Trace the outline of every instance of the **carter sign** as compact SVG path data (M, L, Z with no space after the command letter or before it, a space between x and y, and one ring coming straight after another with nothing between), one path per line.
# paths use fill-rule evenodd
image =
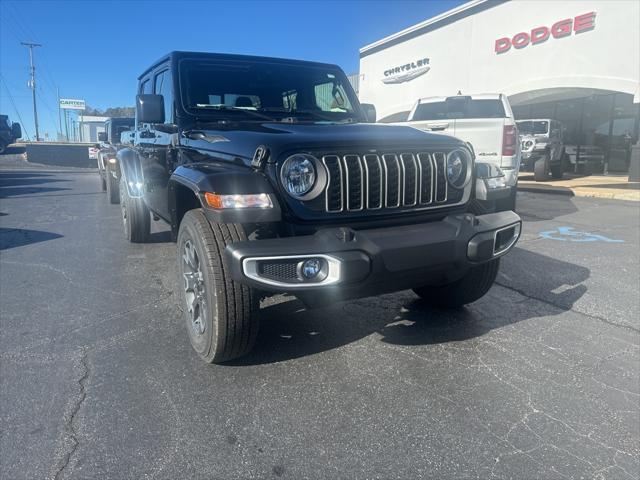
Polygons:
M511 38L507 37L497 39L495 43L495 50L496 54L506 53L512 46L517 49L522 49L530 44L535 45L547 41L550 37L559 38L570 36L573 32L576 34L595 29L596 12L590 12L575 17L561 20L553 24L550 28L546 26L542 26L534 28L529 32L522 32L518 33Z

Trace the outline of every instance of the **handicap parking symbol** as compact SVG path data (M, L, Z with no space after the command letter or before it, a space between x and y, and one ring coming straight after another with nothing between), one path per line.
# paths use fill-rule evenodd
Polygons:
M564 227L559 227L555 230L544 231L539 233L540 236L547 239L560 241L583 242L594 242L619 243L624 243L624 240L614 239L609 238L603 235L579 231L574 230L572 227L562 226Z

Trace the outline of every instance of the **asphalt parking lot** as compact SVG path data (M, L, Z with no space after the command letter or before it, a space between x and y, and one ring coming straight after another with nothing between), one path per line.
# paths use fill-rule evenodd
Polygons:
M308 311L296 300L282 298L263 304L261 331L253 354L226 366L205 365L191 350L174 293L176 252L163 225L155 223L152 244L127 244L122 233L118 207L109 205L95 174L44 170L0 170L0 419L0 474L4 479L243 478L386 478L636 479L640 477L640 203L528 193L519 194L518 210L525 222L523 236L514 252L503 259L499 280L486 297L462 310L450 311L427 308L409 291Z

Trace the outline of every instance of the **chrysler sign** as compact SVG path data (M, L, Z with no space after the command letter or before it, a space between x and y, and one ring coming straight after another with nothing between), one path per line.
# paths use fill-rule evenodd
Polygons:
M394 84L406 82L411 80L426 73L430 70L429 62L429 58L422 58L415 61L391 68L384 71L384 77L381 81L386 84Z
M559 20L549 27L545 26L534 27L530 32L522 32L518 33L512 37L506 37L500 38L495 41L495 54L501 54L510 50L512 46L516 49L521 49L531 45L539 44L544 42L551 38L556 39L569 36L573 33L577 34L595 29L596 12L589 12L575 17Z

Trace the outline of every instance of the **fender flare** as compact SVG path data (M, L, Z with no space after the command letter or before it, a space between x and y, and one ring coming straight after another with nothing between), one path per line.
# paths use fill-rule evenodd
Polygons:
M129 148L124 148L117 152L116 156L121 175L126 185L129 196L133 198L142 198L144 190L143 191L144 182L143 173L140 161L136 152Z
M281 209L276 193L268 180L263 173L244 167L216 165L208 165L179 166L172 174L169 180L168 190L169 194L168 204L172 219L171 223L177 227L182 216L185 212L181 210L178 200L178 192L186 188L192 192L211 223L231 223L240 224L277 222L281 220ZM222 194L255 194L264 193L268 195L272 204L272 208L252 208L219 210L208 207L203 197L206 192Z

